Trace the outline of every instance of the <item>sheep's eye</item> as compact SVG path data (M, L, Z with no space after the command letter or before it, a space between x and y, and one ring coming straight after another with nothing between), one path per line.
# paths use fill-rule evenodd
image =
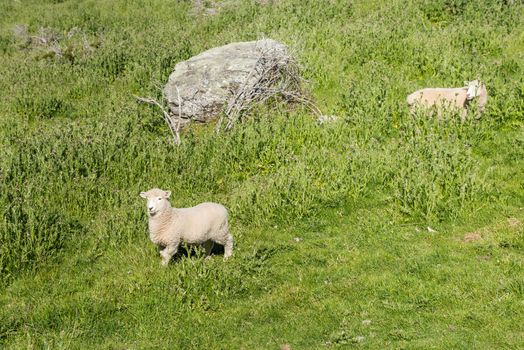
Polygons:
M162 198L158 198L159 202Z

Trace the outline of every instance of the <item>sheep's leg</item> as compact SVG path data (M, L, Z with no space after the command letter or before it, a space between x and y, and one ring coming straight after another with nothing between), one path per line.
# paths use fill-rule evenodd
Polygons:
M228 259L232 254L233 250L233 238L231 234L228 234L224 246L224 259Z
M214 243L213 241L209 240L203 243L203 247L205 248L205 254L206 258L209 258L211 254Z
M172 257L176 254L178 248L178 244L173 244L165 247L160 253L160 254L162 258L162 263L161 261L162 266L167 266Z

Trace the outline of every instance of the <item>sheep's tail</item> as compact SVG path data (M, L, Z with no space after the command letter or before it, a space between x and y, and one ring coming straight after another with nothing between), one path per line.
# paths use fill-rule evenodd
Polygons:
M228 217L228 216L227 213L221 225L220 229L224 234L226 237L229 233L230 234L229 230Z

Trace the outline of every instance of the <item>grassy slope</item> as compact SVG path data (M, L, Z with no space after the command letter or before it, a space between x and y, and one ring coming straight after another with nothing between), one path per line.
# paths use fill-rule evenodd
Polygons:
M2 180L1 184L0 267L3 282L0 294L0 345L13 348L276 348L287 342L294 348L356 345L371 348L516 348L523 345L524 247L524 126L523 5L504 6L495 1L417 1L407 6L404 1L329 1L323 2L281 1L270 7L244 2L212 16L200 16L187 2L143 0L132 7L122 1L94 1L3 2L0 8L0 84L5 97L0 103ZM295 47L322 110L343 117L341 123L319 128L306 111L259 110L252 121L219 138L203 127L185 133L183 146L173 150L158 111L134 104L131 95L158 95L155 85L165 80L175 63L207 48L233 41L256 39L263 35L281 40ZM138 191L155 186L173 189L175 206L183 206L206 200L221 201L230 208L237 245L234 259L226 263L220 259L182 258L164 271L146 235L146 219ZM421 86L457 85L479 74L492 92L485 118L477 122L411 120L403 103L407 93ZM10 33L14 24L27 24L33 34L42 26L64 33L77 26L82 33L60 42L72 55L61 59L46 57L46 50L25 46ZM482 240L464 244L463 235L470 232L480 233ZM91 53L83 49L84 38L96 48Z

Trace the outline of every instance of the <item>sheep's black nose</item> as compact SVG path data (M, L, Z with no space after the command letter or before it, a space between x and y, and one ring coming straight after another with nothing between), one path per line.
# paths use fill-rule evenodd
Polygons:
M153 210L153 207L148 207L148 208L150 211Z

